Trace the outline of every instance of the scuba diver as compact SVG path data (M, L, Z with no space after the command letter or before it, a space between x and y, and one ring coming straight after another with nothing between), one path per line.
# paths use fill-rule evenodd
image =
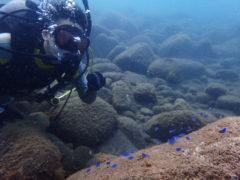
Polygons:
M90 73L85 76L89 63L89 55L88 50L90 42L89 37L92 25L90 13L87 0L83 0L85 12L72 0L55 0L42 1L39 5L30 0L13 0L6 4L0 4L0 96L10 100L3 103L0 102L0 115L4 110L5 106L12 102L12 97L20 96L23 94L29 94L35 90L47 87L46 92L37 96L37 101L48 100L54 97L57 91L70 84L74 85L82 101L86 103L91 103L96 99L97 91L105 85L105 79L102 74L98 72ZM84 69L81 61L85 54L87 61ZM55 85L51 85L56 81Z

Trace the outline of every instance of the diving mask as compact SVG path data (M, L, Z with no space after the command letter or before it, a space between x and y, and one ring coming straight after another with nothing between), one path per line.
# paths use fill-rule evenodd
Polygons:
M72 25L60 25L55 28L53 32L53 36L55 40L56 45L60 48L71 52L75 52L80 51L82 55L88 48L90 42L89 39L84 36L83 31L79 28Z

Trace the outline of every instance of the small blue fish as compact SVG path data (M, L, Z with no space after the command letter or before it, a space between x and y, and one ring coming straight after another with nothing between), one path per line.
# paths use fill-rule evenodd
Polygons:
M86 172L91 172L91 169L87 169Z
M108 162L105 163L108 165L110 165L112 163L108 161Z
M226 128L225 128L221 130L220 129L219 133L225 133L226 132Z
M224 114L220 117L224 118L226 116Z
M202 116L205 114L202 112L199 114Z
M114 168L117 167L117 164L115 164L110 167Z
M191 138L190 137L186 137L187 140L191 140Z
M203 117L207 118L210 116L206 115Z
M125 156L129 156L131 154L129 153L125 153L121 155Z
M147 157L147 154L143 153L142 154L143 157Z
M135 157L131 156L127 159L131 160L134 159L134 158Z
M131 149L130 152L133 153L136 151L133 149Z
M174 133L175 131L175 129L171 129L173 130L169 130L169 133Z
M179 147L180 148L176 148L176 151L181 151L183 149Z
M175 137L174 137L168 140L169 145L170 144L174 144L175 142Z
M186 135L185 133L180 133L179 135L180 137Z
M210 107L210 110L213 111L215 109L212 107Z
M196 117L192 117L192 120L195 121L198 119Z
M99 167L101 164L101 162L98 162L96 165L96 167Z

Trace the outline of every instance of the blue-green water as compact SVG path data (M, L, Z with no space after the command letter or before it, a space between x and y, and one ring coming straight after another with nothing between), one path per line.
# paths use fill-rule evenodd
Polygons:
M102 73L106 79L106 84L99 92L99 98L91 105L87 105L79 98L77 92L70 93L70 99L67 104L63 105L66 99L66 95L70 86L58 92L56 97L62 97L58 107L52 106L49 99L45 102L36 102L38 97L34 93L25 95L21 97L15 92L18 86L14 86L13 96L16 97L13 104L5 94L0 94L0 112L0 179L12 174L16 179L25 174L25 158L32 164L37 164L38 154L30 154L25 147L30 147L32 153L36 147L37 152L45 152L44 148L51 148L54 143L55 148L43 157L40 156L42 162L50 164L61 164L66 172L65 177L91 164L99 168L102 159L95 154L100 153L128 156L135 151L154 145L158 145L167 142L171 146L181 137L187 135L186 140L194 140L190 133L216 121L221 118L240 115L240 73L240 36L240 0L234 0L89 0L89 6L92 13L92 32L90 37L91 47L94 57L92 70ZM21 37L27 33L31 27L20 31L20 46L26 44L25 39L35 40L35 38ZM223 125L215 128L216 133L228 133L228 126ZM50 26L40 28L39 38L43 43L42 34L48 30L52 30ZM41 76L39 69L28 68L36 77ZM43 140L51 140L46 145L40 141L35 141L34 137L40 136ZM54 156L57 151L61 151L62 155L57 162ZM41 175L41 167L34 168L32 170ZM185 148L179 147L172 151L184 152ZM33 0L37 2L61 1L59 0ZM33 137L32 139L24 138L16 138L20 135ZM44 136L32 133L40 130ZM0 4L10 2L6 0L0 0ZM75 1L83 8L81 0ZM111 164L111 168L120 167L115 164ZM15 152L18 147L22 154ZM19 76L24 78L21 82L25 82L26 76ZM46 87L39 92L47 92ZM65 107L58 117L61 107ZM41 15L36 22L43 19ZM235 156L224 158L230 160ZM142 153L144 158L149 155ZM44 16L46 9L42 8ZM13 74L5 73L7 77ZM91 173L91 167L86 171ZM17 73L22 74L16 67ZM110 158L106 159L110 165ZM38 62L34 59L33 65ZM30 85L35 84L29 81ZM132 160L133 156L127 159ZM52 20L50 16L45 16ZM7 81L6 85L11 84Z
M188 15L194 17L200 18L201 20L214 19L220 21L225 21L226 20L232 22L239 22L240 12L240 1L236 0L130 0L132 1L126 0L89 0L90 7L94 10L108 11L129 12L135 12L143 14L167 15L170 14L183 13Z

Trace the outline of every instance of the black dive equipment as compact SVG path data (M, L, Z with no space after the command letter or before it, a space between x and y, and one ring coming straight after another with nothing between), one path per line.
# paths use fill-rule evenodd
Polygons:
M82 0L85 10L87 26L88 27L82 31L84 32L80 32L79 29L74 28L59 26L59 29L56 29L56 33L55 36L57 36L57 32L64 33L69 39L68 38L65 45L65 43L61 44L60 42L56 41L57 42L59 47L68 50L73 51L77 51L78 49L81 53L85 52L87 60L86 65L83 71L80 75L81 76L86 73L87 70L89 65L89 54L87 49L88 49L90 43L89 38L91 32L92 26L91 16L87 0ZM0 19L0 21L3 21L3 19L9 16L14 17L18 19L26 21L27 23L30 22L32 23L30 18L26 18L15 15L15 13L22 11L35 11L35 12L39 10L36 4L30 0L26 0L26 5L31 9L18 10L10 13L2 12L0 10L0 14L4 14L3 15ZM46 58L50 60L58 60L58 58L56 57L51 56L43 54L35 54L27 53L15 50L8 49L3 47L0 47L0 51L1 50L16 54L26 56L42 58ZM49 86L44 96L50 97L54 97L55 92L62 87L67 80L73 75L72 73L68 73L71 75L64 76L61 80L60 78L59 83L51 88ZM65 102L56 116L52 121L50 128L53 127L57 120L67 103L72 93L73 89L73 87L72 87ZM75 69L73 67L73 71L77 71L76 66ZM34 22L37 23L42 23L40 22ZM78 65L80 62L79 60ZM57 39L57 37L54 38Z
M71 47L76 50L78 48L81 52L82 53L86 50L88 49L90 42L88 38L89 38L91 32L92 24L90 12L87 0L82 0L85 9L87 24L87 28L80 34L81 39L74 39L74 35L68 42L69 43L63 46L65 47L61 47L70 50L70 46ZM38 10L39 10L33 1L27 0L26 4L31 9L26 9L18 10L8 13L0 11L0 14L4 14L3 15L0 19L0 21L2 21L8 16L14 17L18 19L24 20L28 23L33 19L29 18L23 17L16 15L15 14L15 13L20 12L34 12ZM54 61L58 61L59 59L60 58L40 53L36 54L33 54L19 51L2 47L0 47L0 51L1 50L15 54L25 56L35 57L40 58L44 58L49 60L49 62ZM83 71L80 75L81 75L85 74L88 68L89 62L89 55L88 51L85 52L87 59L86 65ZM38 23L40 22L36 22L34 23ZM73 31L75 34L77 31L76 32ZM66 46L69 45L69 47Z

